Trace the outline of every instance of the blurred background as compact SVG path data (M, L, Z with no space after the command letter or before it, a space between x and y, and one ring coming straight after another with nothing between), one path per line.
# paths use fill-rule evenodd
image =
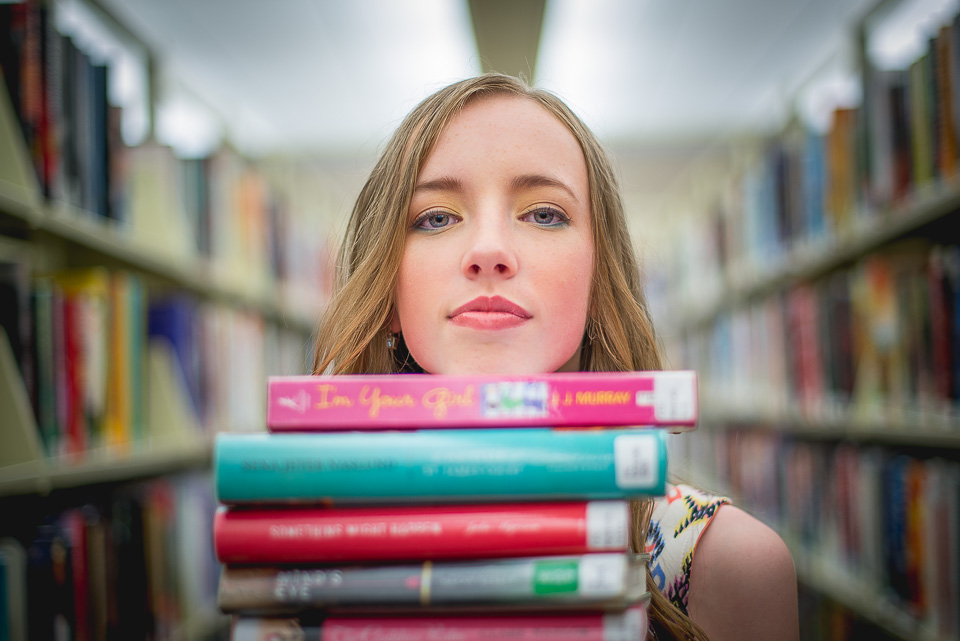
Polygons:
M391 132L418 101L449 82L490 70L519 75L563 98L597 134L616 162L650 304L670 369L694 368L700 376L701 424L696 432L671 437L670 470L679 477L729 495L783 535L799 568L803 639L960 639L960 225L960 26L957 0L515 0L276 0L50 0L0 5L0 320L8 341L0 341L0 501L7 515L0 523L0 639L222 639L227 627L216 609L217 566L210 551L212 437L219 431L263 431L266 376L309 372L312 329L332 290L335 249L352 202Z

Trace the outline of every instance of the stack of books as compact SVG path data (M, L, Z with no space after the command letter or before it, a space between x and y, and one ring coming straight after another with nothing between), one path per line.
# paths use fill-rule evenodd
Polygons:
M233 616L233 640L332 638L378 640L514 638L529 640L643 639L647 628L647 556L630 552L631 498L664 495L666 483L666 430L692 429L697 419L697 384L694 372L631 372L627 373L566 373L520 377L434 376L429 375L272 377L268 382L268 434L220 434L214 449L215 486L220 505L214 521L214 546L223 568L219 590L219 608Z

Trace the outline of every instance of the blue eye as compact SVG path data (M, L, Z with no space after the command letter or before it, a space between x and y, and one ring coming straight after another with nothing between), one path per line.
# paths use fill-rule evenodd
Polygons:
M451 225L459 221L459 218L449 213L441 211L431 211L423 214L415 220L413 227L418 229L431 230L442 229Z
M521 219L541 226L552 227L565 225L569 223L569 217L555 209L547 207L543 207L525 213Z

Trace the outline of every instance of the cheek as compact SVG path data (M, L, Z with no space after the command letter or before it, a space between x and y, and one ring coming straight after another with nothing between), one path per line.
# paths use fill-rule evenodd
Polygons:
M554 316L553 331L557 340L569 344L579 344L582 337L590 307L590 299L593 276L593 251L580 250L567 253L559 260L552 261L562 271L558 274L555 270L548 277L544 277L540 282L541 291L547 297Z
M397 321L406 331L417 323L417 311L423 309L423 301L429 298L430 294L429 280L425 278L418 268L419 264L415 261L403 260L398 275L396 295L396 309Z
M393 331L401 332L407 348L415 360L430 372L438 348L436 343L441 329L438 319L440 304L445 288L449 288L449 278L442 278L439 270L440 256L435 253L429 258L424 258L421 252L409 252L401 261L398 276L395 301L396 311L393 323Z

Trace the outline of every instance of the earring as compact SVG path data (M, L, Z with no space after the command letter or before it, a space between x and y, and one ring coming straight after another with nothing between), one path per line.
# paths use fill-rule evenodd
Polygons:
M389 333L386 338L386 346L389 351L395 350L397 343L397 334Z

